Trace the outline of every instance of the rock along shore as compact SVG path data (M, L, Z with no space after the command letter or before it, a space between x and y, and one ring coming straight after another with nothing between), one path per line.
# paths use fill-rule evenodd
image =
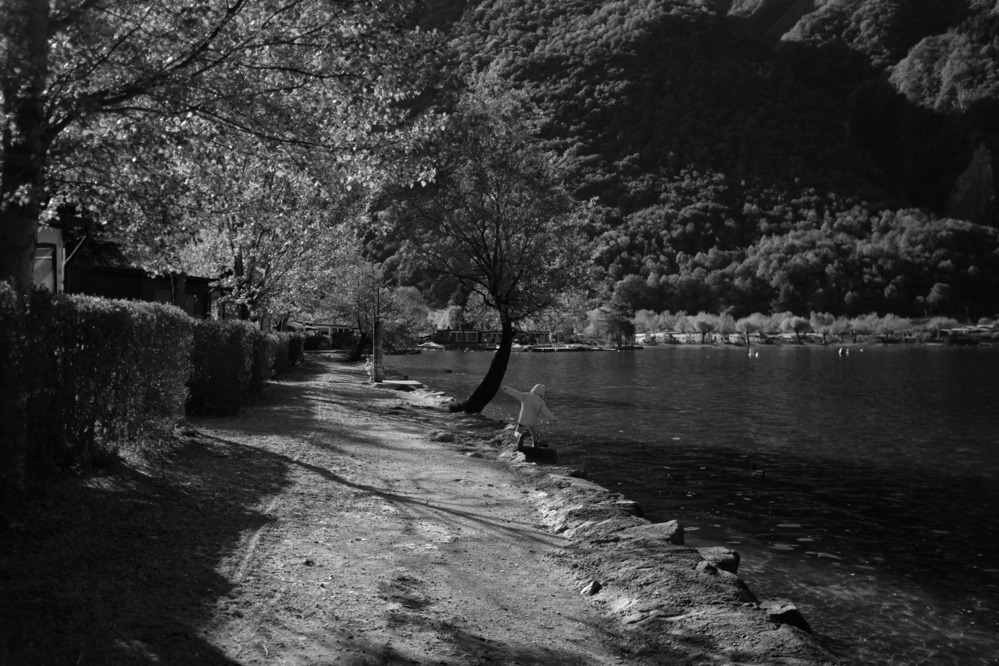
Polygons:
M367 666L516 664L520 666L711 665L719 664L814 665L834 662L815 637L767 612L738 578L735 554L723 549L697 551L684 546L678 523L649 524L637 505L559 466L534 464L510 445L498 422L445 410L446 396L406 383L377 388L366 382L363 367L309 354L304 364L273 380L250 408L230 417L192 418L171 439L124 452L115 466L55 480L20 529L0 534L0 665L93 664L112 666L153 663L237 666L281 664Z
M786 599L760 600L738 576L739 553L721 546L695 549L684 545L683 526L676 520L655 524L644 518L638 503L586 479L584 471L547 463L557 459L557 452L515 447L512 427L480 416L485 431L497 459L519 473L533 489L529 496L547 528L567 541L557 559L572 572L580 594L625 626L629 655L640 663L687 664L729 663L798 666L841 663L821 642L794 603ZM467 445L470 433L466 416L463 428L433 431L431 440Z

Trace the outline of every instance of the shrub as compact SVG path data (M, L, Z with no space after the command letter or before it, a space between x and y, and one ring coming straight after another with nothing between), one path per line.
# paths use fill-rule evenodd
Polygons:
M329 336L321 335L315 335L304 338L304 350L314 351L321 350L328 350L332 349L332 341Z
M298 364L302 357L303 345L304 338L299 334L283 332L272 334L272 343L275 347L275 352L273 366L273 370L274 374L280 374L290 367Z
M224 414L236 412L248 402L252 393L260 392L268 379L301 359L302 335L282 333L262 333L253 323L242 321L201 321L196 323L193 349L191 356L192 366L187 407L192 412L204 414Z
M254 393L262 391L264 384L274 374L274 365L277 349L277 336L265 333L254 327L250 337L252 351L251 362L250 382L249 389Z
M30 373L44 382L35 388L28 410L32 459L41 471L73 461L100 462L114 455L122 442L168 431L183 414L193 321L177 308L160 304L130 302L49 294L39 290L30 295L27 347Z
M259 390L269 376L301 360L304 339L299 335L265 334L247 322L195 321L174 306L55 294L39 289L22 292L0 282L0 517L9 518L30 483L48 476L60 468L75 464L100 464L114 458L122 444L168 433L184 412L185 405L203 412L231 412L245 404L251 389Z
M191 375L188 383L189 395L187 406L190 411L209 414L233 413L245 404L250 387L254 352L254 335L260 332L251 323L239 321L197 321L194 330L194 340L191 356Z
M275 333L270 336L275 350L273 362L273 373L276 375L282 373L290 366L289 351L291 336L285 333Z
M0 426L3 430L0 441L0 516L5 518L24 491L25 475L25 445L26 425L24 407L31 390L23 376L24 367L23 356L25 329L24 302L6 283L0 283Z
M24 492L26 483L48 476L58 468L77 463L101 463L115 456L122 443L168 431L183 414L193 321L175 307L151 303L135 303L76 296L56 295L41 289L22 293L0 284L0 412L5 433L0 447L0 490L5 498Z
M305 347L305 337L300 334L289 334L288 357L288 364L292 366L296 365L302 360Z
M295 360L291 359L291 344L293 339L302 340L300 335L285 333L264 333L257 331L252 335L253 345L253 357L250 386L252 392L262 391L265 381L275 375L279 374L301 359L301 344L296 354Z

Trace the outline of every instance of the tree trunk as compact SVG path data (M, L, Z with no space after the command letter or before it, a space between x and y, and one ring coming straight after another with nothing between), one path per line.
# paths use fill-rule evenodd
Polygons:
M235 293L239 294L239 300L237 304L237 315L240 320L244 321L249 320L251 314L246 294L248 292L247 285L248 280L244 277L246 272L244 265L242 247L239 247L235 253L233 267L233 273L235 280Z
M349 361L357 361L363 358L366 351L373 349L373 325L371 325L364 319L364 311L359 308L354 314L357 336L356 343L346 359Z
M37 239L38 221L37 211L33 212L16 209L20 206L0 206L0 281L7 280L17 285L28 286L33 283L34 259Z
M0 177L0 280L8 280L27 287L33 282L34 259L40 203L42 173L47 147L43 94L47 78L48 1L44 0L5 0L0 32L0 83L1 111L8 119L2 130Z
M510 358L514 336L513 322L503 319L501 337L499 347L496 351L487 373L476 389L459 407L460 411L468 413L480 413L495 396L501 387Z
M361 359L369 348L371 348L373 343L372 336L368 333L363 331L359 334L358 339L347 359L349 361L357 361Z

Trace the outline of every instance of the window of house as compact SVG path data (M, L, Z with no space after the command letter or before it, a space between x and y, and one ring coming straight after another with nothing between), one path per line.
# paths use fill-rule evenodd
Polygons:
M33 281L36 286L40 286L54 292L56 291L57 268L56 263L57 254L55 244L39 243L36 248Z

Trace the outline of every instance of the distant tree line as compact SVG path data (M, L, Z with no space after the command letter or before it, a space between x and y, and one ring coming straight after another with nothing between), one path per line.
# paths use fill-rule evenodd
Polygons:
M956 220L938 220L919 210L872 212L859 207L852 210L796 221L753 210L746 213L757 216L758 228L768 230L745 245L723 243L704 249L698 248L699 230L716 226L718 218L687 211L685 226L652 216L650 212L630 218L627 225L602 233L597 245L598 258L614 281L611 300L630 309L732 311L737 317L754 311L806 313L817 310L839 316L857 316L870 311L916 317L957 314L983 316L995 314L999 297L999 233L994 229Z
M959 321L950 317L933 317L921 319L911 319L889 314L883 316L873 313L852 317L838 317L822 312L812 312L806 317L787 312L767 314L755 313L737 319L728 313L716 314L701 311L695 314L680 312L642 310L636 313L631 322L635 334L653 334L666 333L699 334L703 343L712 334L730 335L737 334L748 344L756 335L766 337L789 333L801 342L809 332L820 337L822 342L866 339L873 337L898 340L908 337L917 337L923 340L940 340L943 332L962 326ZM996 320L982 318L978 324L992 326Z

